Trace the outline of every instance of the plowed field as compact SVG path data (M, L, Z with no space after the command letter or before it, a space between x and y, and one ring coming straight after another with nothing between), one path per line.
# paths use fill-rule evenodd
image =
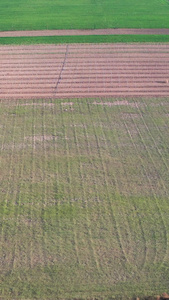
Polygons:
M47 98L107 96L169 96L169 48L167 44L101 44L97 45L79 44L74 44L70 45L45 45L23 46L4 46L0 47L0 98Z

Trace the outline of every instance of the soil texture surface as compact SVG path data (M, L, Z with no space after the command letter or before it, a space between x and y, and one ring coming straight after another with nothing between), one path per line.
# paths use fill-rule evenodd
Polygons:
M0 98L61 98L107 96L169 96L169 48L167 44L76 44L63 45L46 45L0 46Z
M45 30L25 31L4 31L0 32L0 37L11 37L32 36L61 36L82 35L119 35L132 34L137 35L135 34L152 35L160 35L160 34L164 35L168 35L169 33L169 29L167 28L159 28L155 29L151 28L142 29L134 28L109 28L107 29L99 29L79 30L78 29L72 30L74 29L68 30Z

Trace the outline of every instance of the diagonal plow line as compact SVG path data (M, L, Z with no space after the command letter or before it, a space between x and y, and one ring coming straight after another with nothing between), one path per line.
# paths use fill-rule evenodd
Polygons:
M69 49L69 45L67 45L65 55L61 69L58 79L56 83L56 85L54 89L54 93L57 93L57 89L60 82L62 78L62 74L64 70L65 65L68 54Z

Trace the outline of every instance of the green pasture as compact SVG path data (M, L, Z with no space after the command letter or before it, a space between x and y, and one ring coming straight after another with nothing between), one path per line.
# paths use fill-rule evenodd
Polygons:
M20 45L41 44L58 44L79 43L168 43L169 41L169 35L92 35L90 36L57 36L25 37L4 37L0 38L0 45Z
M160 294L169 291L169 191L168 185L169 175L169 137L168 133L169 123L169 98L139 98L113 99L38 100L1 100L0 105L0 260L0 299L95 299L130 299L137 296Z
M59 0L6 0L4 1L0 1L0 31L11 30L19 30L64 29L84 29L107 28L169 28L169 2L166 0L144 0L140 1L136 0L127 0L123 1L115 0L103 0L105 1L97 0L65 0L67 1Z

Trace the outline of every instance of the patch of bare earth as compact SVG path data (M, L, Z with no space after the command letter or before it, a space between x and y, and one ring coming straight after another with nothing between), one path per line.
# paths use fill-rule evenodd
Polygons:
M18 98L31 99L76 98L90 97L145 96L169 96L169 51L168 44L77 44L71 44L69 45L46 45L0 46L0 99L7 98L11 99ZM32 105L53 105L51 104L34 104Z
M62 102L61 105L66 106L73 106L74 103L72 102Z
M25 31L1 31L0 33L0 37L11 37L32 36L59 36L86 35L113 35L138 34L162 34L166 35L169 34L169 29L165 28L155 29L149 28L151 29L145 28L146 29L126 28L109 28L107 29L101 29L81 30L45 30Z
M136 107L136 108L138 107L138 103L129 102L126 100L121 100L123 101L108 102L93 102L94 105L100 105L105 106L103 105L111 107L112 106L125 106Z
M30 141L34 140L32 141L37 142L50 141L54 139L55 138L51 135L34 135L36 136L31 136L25 137L25 140Z
M20 103L19 106L42 106L45 107L43 106L48 107L53 107L54 105L54 103Z
M166 292L164 293L160 296L161 295L153 296L149 296L141 298L137 297L132 300L169 300L169 294L166 293Z

